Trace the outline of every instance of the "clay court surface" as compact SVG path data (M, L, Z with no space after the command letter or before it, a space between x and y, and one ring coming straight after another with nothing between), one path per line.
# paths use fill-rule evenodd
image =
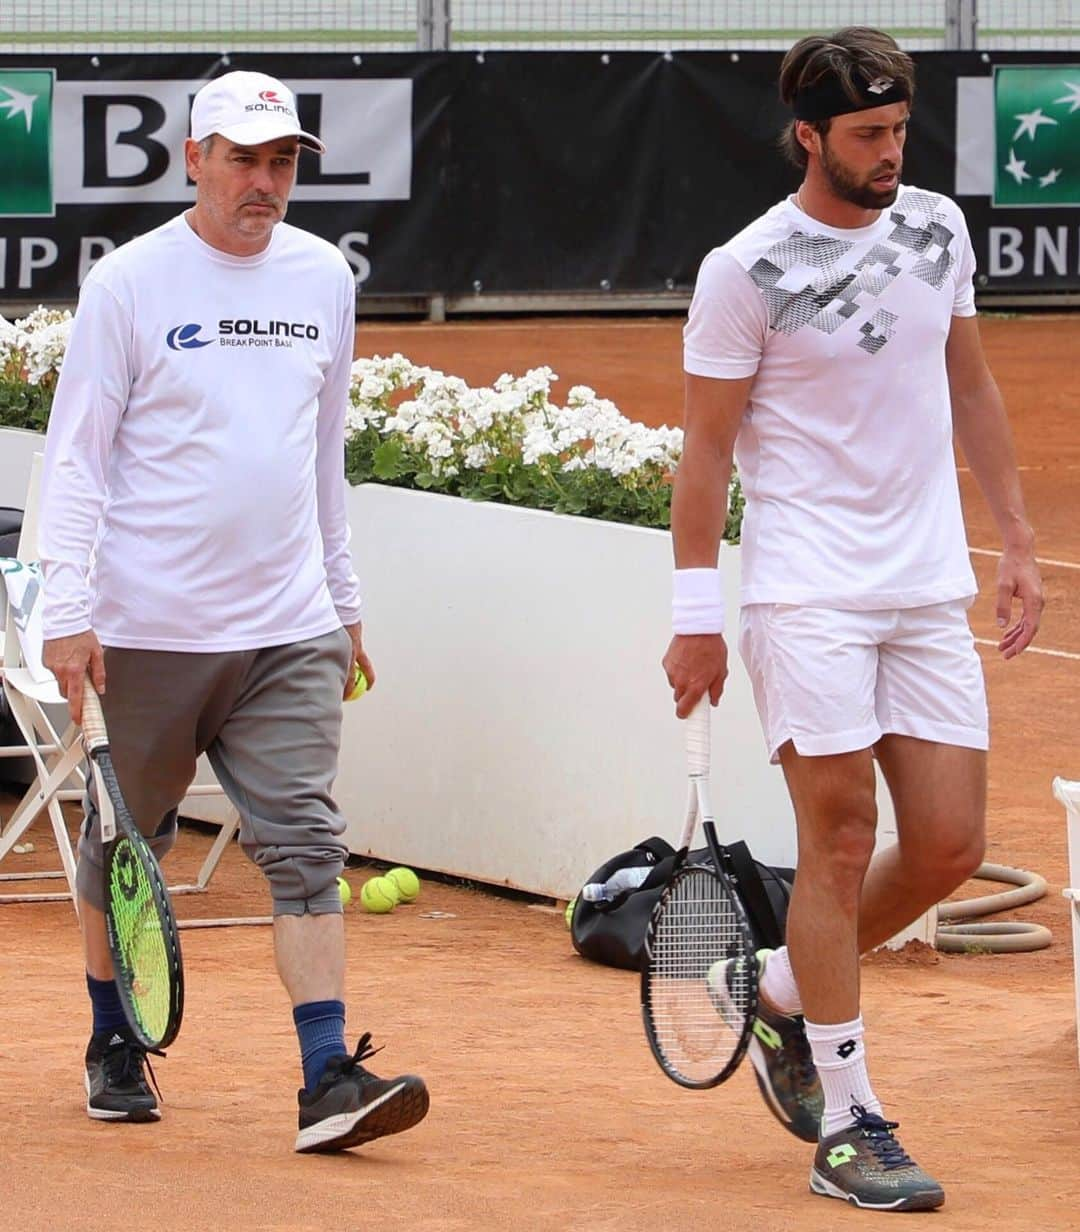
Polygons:
M386 1049L372 1065L379 1073L417 1069L432 1088L432 1113L417 1129L337 1158L293 1155L298 1064L287 1000L274 975L269 928L185 931L188 1003L183 1034L157 1066L165 1117L159 1125L111 1126L86 1120L80 1063L89 1022L77 929L68 904L0 907L0 1072L3 1076L2 1229L313 1230L326 1229L645 1232L668 1227L760 1232L878 1226L886 1216L858 1212L808 1194L809 1148L784 1133L764 1109L747 1067L721 1090L682 1092L661 1075L643 1044L634 975L586 964L573 954L560 910L426 880L419 903L383 918L348 909L350 1033L372 1030ZM1030 653L1007 665L983 646L993 712L988 859L1041 872L1051 884L1046 899L1013 915L1049 925L1055 945L1035 955L946 956L927 951L875 954L865 965L864 1002L872 1076L911 1153L944 1183L949 1199L941 1212L907 1219L956 1230L1080 1229L1080 1095L1068 915L1060 891L1067 882L1064 812L1049 793L1053 775L1080 779L1077 709L1080 659ZM1075 379L1080 317L985 318L984 339L1012 417L1041 558L1048 599L1039 647L1080 657L1080 400ZM562 377L558 391L586 382L635 419L676 424L680 413L680 323L677 319L552 321L362 325L358 354L400 352L476 383L545 363ZM178 899L180 917L261 914L267 909L259 874L233 849L205 895ZM967 473L961 476L972 546L994 548L994 529ZM991 556L974 556L983 591L971 615L977 637L994 638ZM191 880L210 838L187 829L170 861L172 880ZM38 851L8 862L23 869L49 862L50 830L40 822L30 833Z

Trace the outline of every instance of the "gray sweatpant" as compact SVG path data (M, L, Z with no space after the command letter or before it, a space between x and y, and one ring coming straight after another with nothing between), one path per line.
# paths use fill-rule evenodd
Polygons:
M352 663L352 641L342 628L299 643L239 652L201 653L105 648L106 690L102 700L118 782L134 818L160 860L176 842L177 810L195 775L197 757L205 751L226 794L239 811L241 849L268 877L275 915L341 912L338 882L348 850L340 838L346 825L330 795L339 753L343 688ZM85 802L86 818L79 841L78 890L94 907L104 908L99 820L92 779Z

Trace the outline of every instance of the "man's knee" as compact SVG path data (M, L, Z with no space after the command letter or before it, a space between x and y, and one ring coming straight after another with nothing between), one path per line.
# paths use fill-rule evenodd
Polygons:
M821 869L826 876L839 882L861 881L874 851L877 820L876 786L872 770L869 775L861 773L839 774L823 766L823 772L803 783L795 801L797 819L800 869L808 865Z
M901 848L909 874L928 886L936 887L940 896L944 897L973 875L982 863L985 855L985 830L980 818L965 819L951 817L927 819L917 827L906 827L906 839Z
M345 847L331 840L322 844L300 848L278 846L261 848L248 853L267 878L273 902L273 914L278 915L326 914L343 911L338 880L342 873L347 852Z
M91 804L87 810L87 817L79 837L76 881L78 894L97 910L105 911L104 868L105 856L100 834L100 821L95 807ZM177 810L172 810L162 818L156 832L148 838L149 846L160 863L174 846L177 838Z

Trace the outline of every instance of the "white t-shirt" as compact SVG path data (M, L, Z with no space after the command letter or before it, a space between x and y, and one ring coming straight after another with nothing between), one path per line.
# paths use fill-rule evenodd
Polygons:
M916 188L902 187L895 203L866 228L838 229L819 223L786 199L704 259L684 333L684 369L692 375L723 379L755 377L734 450L746 498L742 537L742 601L856 609L913 608L972 595L977 591L966 544L954 459L945 345L953 316L974 316L974 256L963 215L953 200Z
M202 242L182 215L116 250L98 263L84 283L49 422L44 466L39 547L45 575L44 635L49 639L93 629L104 645L177 651L229 651L284 644L321 635L360 619L360 593L350 558L344 470L344 424L354 336L354 279L341 253L327 242L280 222L264 252L250 258L233 257Z

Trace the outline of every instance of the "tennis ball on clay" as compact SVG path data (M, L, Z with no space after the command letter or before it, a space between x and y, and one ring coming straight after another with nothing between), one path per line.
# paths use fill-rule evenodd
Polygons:
M350 902L352 898L352 892L350 884L343 877L339 877L337 880L341 901L343 906L347 906Z
M576 896L570 900L565 910L565 918L566 926L568 929L572 928L572 922L574 911L577 901L577 896Z
M384 876L395 886L400 901L408 903L413 901L418 897L420 890L420 882L415 872L409 868L401 866L393 868Z
M368 688L368 682L366 677L357 663L354 667L352 688L344 700L349 701L353 701L362 697L366 692Z
M398 901L395 888L384 876L369 879L364 884L361 891L361 902L367 911L378 914L391 912Z

